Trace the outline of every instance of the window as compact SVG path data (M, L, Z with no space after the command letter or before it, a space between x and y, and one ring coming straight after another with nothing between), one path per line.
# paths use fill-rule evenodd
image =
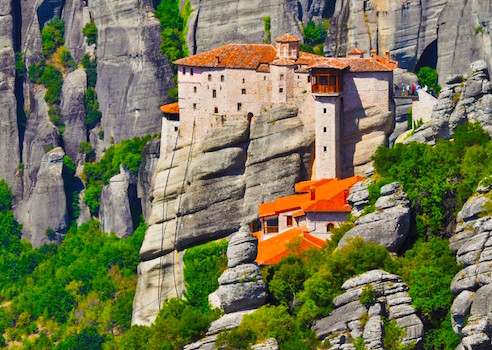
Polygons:
M190 68L190 75L193 76L194 72L193 73L193 68Z
M323 148L324 153L325 152L327 152L327 148L325 145Z
M193 109L196 110L197 108L197 104L195 103L193 103Z
M186 72L186 67L182 67L182 72L185 76Z
M242 81L243 85L245 83L245 79L243 77Z
M193 92L196 93L197 91L197 87L195 87L197 86L193 87Z
M283 81L284 79L284 74L280 74L280 80Z
M289 227L293 226L293 217L291 216L287 216L287 226Z
M221 82L224 82L225 80L225 79L224 75L221 75Z
M178 127L176 125L174 128L175 133L176 132L178 131Z
M208 74L208 81L211 81L212 79L212 78L211 74Z
M279 88L279 92L282 93L283 93L284 89L283 88Z
M212 92L212 97L215 98L216 98L217 94L216 90L214 89Z
M308 83L312 82L311 81L311 77L312 76L308 75L307 80Z
M241 91L244 96L246 94L246 90L244 87Z
M215 107L214 109L214 113L218 114L218 107Z
M264 80L265 82L266 80L266 75L263 76Z
M327 127L324 127L323 130L324 133L328 132L327 131Z
M324 115L325 114L327 113L327 109L325 107L323 110Z
M335 227L333 223L328 223L326 227L326 229L327 233L333 232L332 231L334 228Z
M241 111L242 107L242 105L243 104L239 103L237 105L237 110L240 111Z

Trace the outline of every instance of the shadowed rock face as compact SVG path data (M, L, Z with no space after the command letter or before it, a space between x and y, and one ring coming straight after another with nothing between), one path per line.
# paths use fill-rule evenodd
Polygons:
M171 155L159 159L153 182L153 201L148 220L148 227L140 253L142 262L139 271L139 282L135 299L133 324L150 324L155 318L158 311L159 292L162 299L182 294L181 268L175 258L176 252L198 244L227 236L237 231L242 223L249 222L257 217L257 205L262 202L293 193L293 184L303 179L307 179L314 139L314 124L303 125L298 116L296 108L284 106L270 110L253 119L250 125L247 121L226 123L227 134L223 129L213 130L200 145L178 145L173 162ZM160 260L177 262L165 265L159 270ZM155 266L150 271L146 266ZM157 287L160 279L162 288Z
M104 145L109 148L111 138L116 143L136 136L161 132L161 123L162 113L158 108L166 102L168 90L173 86L173 73L165 57L160 53L161 29L159 22L154 16L152 1L114 0L105 1L101 0L92 0L89 4L98 32L97 54L98 58L98 79L96 88L102 116L102 127L104 131Z

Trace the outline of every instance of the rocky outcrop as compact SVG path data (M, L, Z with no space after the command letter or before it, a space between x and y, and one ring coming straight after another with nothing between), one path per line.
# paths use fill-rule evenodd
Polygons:
M158 266L161 259L168 260L188 247L208 241L224 237L238 231L241 223L253 221L257 216L257 205L263 201L268 201L280 196L292 194L294 183L307 178L314 138L314 124L302 124L295 107L284 106L272 109L252 119L251 125L246 121L226 121L223 128L212 130L203 143L194 145L180 143L174 152L159 160L153 181L152 195L153 199L146 234L140 253L142 265ZM158 293L163 293L160 300L182 294L181 272L175 271L181 267L173 265L162 266L161 274L170 284L163 288L157 288L159 274L147 275L142 268L136 293L145 298L135 298L133 324L148 324L153 322L159 307ZM200 169L196 168L198 158L205 166ZM156 300L152 304L145 300ZM222 170L218 164L224 164Z
M351 211L352 216L357 217L357 218L361 216L364 209L369 203L370 195L368 189L369 186L375 182L371 179L367 179L357 183L350 189L350 193L347 199L348 202L352 208L352 213Z
M74 59L78 62L80 62L85 53L89 51L85 38L82 32L82 30L86 24L90 22L90 14L89 9L87 6L87 0L67 0L64 5L62 17L65 22L65 45L70 51Z
M439 18L438 25L438 63L437 68L440 75L439 80L442 85L447 77L454 74L467 74L469 63L477 60L486 58L489 68L492 67L492 57L491 30L492 20L490 15L492 12L492 0L472 0L463 2L459 0L448 0Z
M462 337L462 346L466 349L486 349L492 347L492 318L489 311L492 307L490 299L492 292L492 270L491 266L492 256L492 214L489 210L492 206L491 185L486 186L483 181L476 194L467 201L458 215L456 233L450 240L450 247L457 252L457 262L463 265L463 270L457 273L451 284L451 290L455 296L451 311L451 318L454 331Z
M132 215L130 207L129 196L130 176L129 172L120 166L120 174L111 177L108 185L103 186L101 194L99 215L102 231L108 233L114 232L119 238L125 238L133 234L133 229Z
M381 187L380 193L381 195L375 203L375 211L366 215L361 216L355 223L355 227L348 231L343 237L339 243L338 248L345 246L350 238L360 237L367 241L373 242L382 245L391 252L397 252L405 240L409 232L410 224L410 201L399 183L395 182ZM354 191L352 196L351 201L358 200L365 201L366 199L364 191ZM360 198L355 197L358 193L362 193Z
M169 89L173 86L173 73L168 62L160 52L161 28L160 24L153 14L153 2L149 0L134 1L130 0L94 0L89 2L89 7L98 30L97 54L98 58L98 78L96 88L101 111L103 115L101 124L104 131L104 143L106 147L110 147L111 141L118 143L125 139L143 135L161 132L161 125L162 113L158 107L166 102Z
M66 231L68 227L68 216L66 204L66 198L62 174L64 151L59 147L48 152L42 157L39 170L37 174L37 180L33 192L28 201L22 204L20 208L16 212L16 216L23 225L23 237L30 241L35 249L36 248L50 241L46 234L47 229L52 229L58 242Z
M87 89L87 77L84 69L80 68L67 75L63 83L60 110L61 117L65 125L65 130L63 135L65 152L72 160L76 164L83 159L83 155L79 152L79 146L81 142L86 141L86 126L85 93Z
M199 53L221 45L233 42L259 43L267 39L263 18L270 17L271 21L271 37L272 41L278 36L285 33L292 33L302 38L302 22L306 23L313 17L319 20L333 4L327 1L313 0L308 1L276 0L268 2L259 0L247 1L216 0L207 1L192 0L190 3L193 11L187 23L188 29L187 43L191 53Z
M470 65L471 72L466 76L456 75L448 77L446 81L446 85L441 91L439 100L433 111L430 122L425 124L416 130L413 135L403 142L407 144L413 141L423 142L433 144L440 138L446 139L450 139L457 126L468 122L479 122L484 129L492 136L492 86L490 80L487 64L485 61L476 61Z
M406 330L405 336L401 340L403 344L413 344L417 349L421 345L424 334L424 327L415 310L411 304L412 300L408 294L408 287L398 275L393 275L381 270L373 270L348 280L341 286L345 293L336 297L333 302L335 308L330 315L315 322L312 328L319 339L324 341L326 345L331 345L330 349L356 349L351 345L350 340L362 337L366 348L373 349L383 349L384 328L383 316L390 321L395 320L397 326ZM362 305L359 300L363 290L371 286L374 296L373 302L369 305Z
M0 67L0 179L5 179L12 189L15 187L15 175L18 169L20 161L20 157L19 138L17 122L17 108L14 90L15 86L15 61L13 35L13 23L11 1L2 0L0 3L0 60L2 63ZM17 195L18 189L14 189L13 193Z
M386 0L381 1L351 0L336 1L335 12L332 19L325 45L325 52L332 56L345 55L347 51L354 47L358 47L367 50L378 49L382 55L385 50L390 50L393 58L399 61L400 67L413 71L425 52L431 50L437 38L437 24L440 13L449 0L428 0L418 1Z
M138 172L137 187L137 196L141 201L142 209L142 213L145 220L147 223L150 214L151 204L151 194L152 178L160 156L161 139L150 140L144 148L142 152L142 162Z

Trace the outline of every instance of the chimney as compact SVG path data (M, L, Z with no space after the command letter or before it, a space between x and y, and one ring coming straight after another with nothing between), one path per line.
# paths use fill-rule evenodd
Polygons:
M310 196L311 200L315 200L315 189L314 187L310 187Z
M349 203L347 201L347 197L348 199L349 195L350 192L348 188L347 187L344 191L344 202L345 204Z
M385 57L387 62L390 62L390 52L391 51L387 50L385 52Z
M373 49L371 50L370 51L370 55L371 57L375 57L377 54L377 50Z

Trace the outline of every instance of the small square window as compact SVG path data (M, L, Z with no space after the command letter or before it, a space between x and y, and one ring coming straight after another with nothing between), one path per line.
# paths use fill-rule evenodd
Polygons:
M323 110L324 115L325 114L327 113L327 109L325 107Z
M241 90L243 95L247 94L246 93L246 89L244 88Z
M212 97L215 98L217 97L217 93L215 89L214 89L212 93Z
M245 79L243 77L242 81L243 85L245 83Z
M221 75L221 82L224 82L225 80L225 79L224 75Z
M193 87L193 92L196 93L197 91L197 87L195 87L197 86Z
M280 80L283 81L284 79L284 74L280 74Z
M324 127L323 130L324 133L328 132L327 131L327 127Z
M193 103L193 109L196 110L197 108L197 104L195 103Z
M176 132L178 131L178 127L176 125L174 128L175 133Z
M327 152L327 148L325 145L323 148L324 153L325 152Z
M312 82L311 81L311 76L308 75L307 80L308 83Z
M210 73L208 76L208 81L211 81L212 79L212 77Z
M291 216L287 216L287 226L289 227L293 226L293 217Z
M300 77L301 76L297 75L297 79L300 79Z
M283 88L279 88L279 92L282 93L283 93L284 89Z
M193 76L194 72L193 73L193 68L190 68L190 75Z
M240 111L242 110L242 105L243 104L239 103L237 105L237 110Z
M214 113L218 114L218 107L215 107L214 109Z
M266 81L266 74L264 77L264 81Z

